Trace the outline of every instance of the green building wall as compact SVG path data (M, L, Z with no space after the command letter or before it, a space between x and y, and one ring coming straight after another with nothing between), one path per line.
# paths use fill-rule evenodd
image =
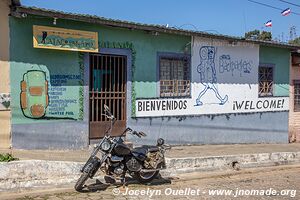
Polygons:
M290 50L288 49L269 47L264 46L260 46L259 55L259 62L262 63L275 64L274 73L274 96L289 96L289 85L290 55Z
M116 28L110 28L99 25L64 20L58 19L56 27L98 32L100 45L109 43L110 45L126 43L132 43L136 53L135 58L135 66L134 79L136 98L150 98L157 97L157 52L166 52L183 53L185 48L190 42L190 37L186 36L180 36L165 34L155 35L149 32ZM53 26L53 19L41 18L30 16L24 19L10 18L10 25L12 28L11 37L14 38L11 43L12 60L11 83L14 88L19 88L21 77L25 69L37 69L41 68L46 71L48 76L52 73L59 73L59 71L65 71L66 74L75 72L79 75L79 67L78 52L43 49L37 49L33 48L32 39L33 34L32 27L34 25ZM20 122L20 111L13 109L13 121L16 123ZM12 106L16 108L20 105L19 98L13 98ZM12 93L13 97L19 97L19 91L17 90ZM79 84L72 84L73 90L78 90ZM30 122L32 120L26 118L21 120ZM76 99L76 96L71 97ZM101 54L101 46L100 51Z
M69 148L83 148L87 146L89 137L89 120L83 117L83 98L82 87L87 85L83 78L83 54L78 52L33 48L33 33L32 26L37 25L98 32L100 51L102 47L117 48L131 48L134 65L133 78L135 98L154 98L159 97L157 93L157 52L176 53L185 53L186 47L190 47L191 37L160 33L157 35L146 31L118 28L61 19L57 19L57 25L53 25L53 19L33 16L21 19L10 17L11 41L10 45L11 61L10 77L11 81L12 137L14 148L23 148L27 149L48 148L64 149ZM159 137L161 132L172 143L188 143L192 141L196 143L254 143L263 141L272 142L285 142L287 137L287 130L288 112L271 113L258 114L237 115L209 117L205 116L188 117L184 120L179 120L175 117L165 120L158 118L149 119L129 120L129 126L138 130L143 130L152 136L147 139L153 139ZM40 70L44 72L48 81L52 75L69 75L77 77L64 83L66 90L63 98L77 100L68 106L68 113L73 113L70 116L51 114L47 108L46 118L36 119L24 116L21 109L20 84L23 79L24 74L31 70ZM274 96L289 96L289 69L290 53L288 49L260 46L259 55L259 63L270 63L275 65L274 80L275 85L274 90ZM252 130L258 124L264 124L261 129ZM276 128L270 118L277 122L284 121L283 125L276 122ZM268 127L273 127L272 133ZM49 92L52 92L50 83ZM233 131L231 127L237 127ZM173 133L177 134L175 138ZM177 131L180 129L185 131Z
M42 148L81 148L87 146L89 137L88 128L89 124L82 107L85 104L82 90L88 83L84 83L83 66L83 54L78 52L47 49L41 49L33 48L33 25L49 26L70 29L98 32L100 51L102 47L117 48L131 48L134 65L133 80L134 86L135 98L153 98L157 97L157 52L178 53L184 53L191 40L190 36L182 36L159 33L159 35L150 32L138 30L132 30L86 23L76 21L57 19L57 25L53 25L53 19L28 15L26 18L20 18L10 17L10 24L11 30L10 37L13 38L10 43L11 63L10 77L12 90L11 94L12 100L11 106L12 112L12 134L13 146L16 148L27 148L31 149ZM49 111L54 102L50 99L49 106L44 117L37 119L26 116L21 110L20 85L24 75L31 70L43 71L47 75L45 79L49 81L52 75L70 75L78 78L69 80L63 84L66 90L63 94L63 99L78 100L68 105L65 113L71 113L71 115L58 114L54 114ZM52 85L50 80L49 85L49 93L52 92ZM85 100L88 102L87 96Z

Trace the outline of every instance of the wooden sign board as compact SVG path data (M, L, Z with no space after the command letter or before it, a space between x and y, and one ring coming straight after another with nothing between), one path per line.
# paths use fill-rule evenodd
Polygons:
M98 33L96 32L83 31L77 30L59 28L53 27L41 26L33 25L33 47L36 48L54 49L59 50L75 51L90 52L98 52Z

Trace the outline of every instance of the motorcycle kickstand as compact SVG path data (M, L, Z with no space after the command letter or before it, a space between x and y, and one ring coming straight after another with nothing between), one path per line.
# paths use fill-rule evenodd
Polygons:
M121 183L123 188L125 188L127 183L126 180L125 176L124 174L121 178Z

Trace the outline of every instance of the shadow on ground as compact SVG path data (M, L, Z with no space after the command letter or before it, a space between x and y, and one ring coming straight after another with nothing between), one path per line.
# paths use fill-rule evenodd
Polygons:
M121 187L131 185L144 185L151 186L162 185L171 184L174 179L173 177L162 177L159 175L158 177L151 182L146 184L142 184L140 183L136 180L131 177L126 177L126 181L124 186L120 181L117 181L117 182L110 178L105 177L105 181L101 181L97 179L96 178L96 183L93 183L85 186L85 188L80 192L85 193L94 192L103 191L110 187Z

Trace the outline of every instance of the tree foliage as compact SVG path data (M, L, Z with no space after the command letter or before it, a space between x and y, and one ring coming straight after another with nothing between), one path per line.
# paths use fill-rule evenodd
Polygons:
M255 30L247 32L246 34L245 32L245 38L248 39L254 39L259 40L270 41L272 40L272 36L271 32L265 31L260 31L256 29Z
M296 45L300 45L300 37L295 38L294 40L290 40L289 43L290 44Z

